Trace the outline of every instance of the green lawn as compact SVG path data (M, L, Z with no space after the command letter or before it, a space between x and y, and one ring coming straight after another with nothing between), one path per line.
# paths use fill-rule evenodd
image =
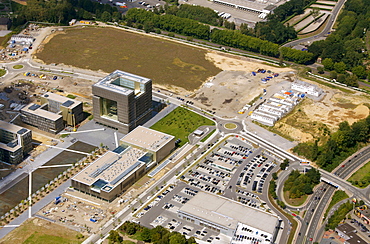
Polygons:
M14 65L13 68L16 69L21 69L25 66L21 65Z
M6 70L4 69L0 69L0 77L4 76L6 74Z
M178 107L170 113L155 124L150 128L152 129L166 133L172 135L181 140L179 146L181 146L188 142L188 135L194 131L200 126L205 125L214 125L214 122L198 114L186 109L182 107Z
M346 181L348 181L353 185L358 187L363 188L367 187L370 183L370 162L367 162L364 166L360 168L361 169L357 171Z
M33 234L24 241L23 244L41 244L39 243L46 244L56 244L54 243L63 244L69 244L80 243L82 242L74 241L73 241L69 239L57 236L55 236L36 232Z
M285 191L284 194L284 198L287 204L288 203L289 205L296 206L301 206L306 200L308 196L309 195L303 195L303 196L299 198L291 199L289 197L289 191Z
M326 218L327 215L330 210L334 205L342 200L348 198L349 196L343 191L339 190L335 192L328 207L325 212L324 217Z

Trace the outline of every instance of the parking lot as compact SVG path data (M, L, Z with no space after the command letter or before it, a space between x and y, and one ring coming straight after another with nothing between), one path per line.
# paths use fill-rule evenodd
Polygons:
M160 225L172 231L176 231L189 237L193 236L198 239L209 242L216 243L220 243L231 242L230 238L223 235L220 235L218 231L196 225L191 222L178 218L177 211L193 197L201 191L202 191L230 198L246 206L264 211L268 210L266 205L260 198L261 191L268 186L264 184L268 175L276 168L270 155L267 155L261 148L257 148L242 138L234 136L227 139L216 145L208 145L209 152L181 177L179 183L160 190L157 194L148 199L138 211L136 221L145 226L151 228ZM247 233L245 238L256 233ZM231 192L232 197L229 196Z

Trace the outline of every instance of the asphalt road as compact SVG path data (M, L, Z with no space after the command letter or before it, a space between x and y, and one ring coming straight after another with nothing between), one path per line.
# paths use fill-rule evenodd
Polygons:
M369 196L366 192L369 189L360 189L353 186L349 183L343 180L349 176L359 167L363 164L367 162L370 156L370 148L367 148L358 152L349 158L343 163L346 166L337 168L334 172L337 176L327 172L321 171L322 176L330 180L334 183L339 185L340 187L348 190L354 194L354 196L359 198L363 200L368 203L370 203ZM313 238L313 241L319 241L321 238L321 236L315 236L316 230L317 232L322 223L321 220L323 212L325 209L325 205L329 202L331 197L335 190L335 188L328 185L325 187L328 188L326 192L320 191L314 196L321 197L321 199L318 204L311 205L310 208L314 210L313 215L305 216L304 222L300 231L302 235L298 237L297 243L311 243L310 238ZM307 221L309 224L308 228L304 225ZM307 237L306 241L304 242L304 237ZM311 212L309 210L307 213Z
M329 17L326 25L322 32L314 36L309 37L296 40L289 42L283 45L285 47L293 47L301 43L305 42L309 42L311 43L317 40L320 40L328 34L327 33L331 31L337 17L339 13L345 2L345 0L339 0L333 9L330 16Z

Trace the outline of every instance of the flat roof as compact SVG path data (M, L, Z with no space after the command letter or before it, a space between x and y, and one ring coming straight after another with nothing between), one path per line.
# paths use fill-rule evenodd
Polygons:
M133 145L153 151L157 151L169 142L175 138L174 136L166 134L165 133L150 129L142 126L139 126L133 130L128 134L122 138L121 138L120 142L127 143Z
M257 11L261 12L271 3L264 3L256 2L241 0L216 0L216 2L220 2L227 3L239 6L240 7L248 8Z
M227 163L223 161L221 161L217 159L218 160L213 161L212 164L218 167L226 169L230 171L232 171L235 167L234 165Z
M121 153L121 154L110 151L107 152L101 157L96 160L83 170L72 178L74 180L90 186L99 180L106 182L107 185L113 188L127 176L131 175L139 165L140 166L144 163L138 160L147 153L142 150L136 148L130 147Z
M345 224L340 225L335 228L336 229L346 234L348 234L355 231L356 229L352 226L347 223L343 223Z
M81 104L81 102L73 99L50 92L46 92L42 97L46 98L46 99L55 101L59 103L63 106L71 109Z
M275 227L278 221L278 217L269 213L243 205L230 199L229 199L200 191L191 199L180 208L179 211L184 212L197 217L228 228L235 229L239 222L271 234L275 232Z
M126 81L137 82L141 84L145 84L151 81L150 79L133 74L118 70L116 70L107 76L103 78L93 85L93 86L98 87L105 89L107 89L111 91L121 93L125 95L128 95L135 92L134 89L132 89L122 86L114 84L112 83L114 82L118 79L122 79Z
M41 117L54 121L56 121L61 118L62 118L62 115L59 115L49 111L42 109L41 106L39 107L33 105L37 105L35 104L31 103L20 110L23 111L33 114L34 114ZM34 108L36 109L33 109Z
M16 125L0 120L0 129L3 130L11 132L17 134L24 134L24 133L29 131L29 130L23 127Z

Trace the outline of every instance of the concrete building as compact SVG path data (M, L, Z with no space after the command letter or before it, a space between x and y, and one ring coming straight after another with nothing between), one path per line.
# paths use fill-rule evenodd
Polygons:
M144 160L146 155L145 151L135 148L128 147L119 153L110 151L106 153L72 178L72 185L75 189L87 194L109 202L114 200L118 196L128 189L128 188L145 174L146 164Z
M22 122L33 126L39 129L50 133L55 134L59 133L60 131L64 129L63 118L61 115L53 113L48 111L48 104L41 105L30 103L25 107L21 109L21 116Z
M30 104L21 109L21 118L24 123L34 126L41 130L51 133L56 134L65 128L66 125L74 127L83 120L83 106L82 102L78 101L62 96L49 92L40 97L41 105L35 104Z
M121 144L133 147L140 148L152 154L153 156L153 162L157 163L161 161L174 150L175 146L175 142L176 140L174 136L170 135L157 131L141 126L139 126L125 136L120 140Z
M350 239L350 233L355 233L357 232L355 228L347 223L345 223L336 227L335 230L338 234L341 237L346 240Z
M126 134L138 126L143 124L151 117L152 107L152 80L132 74L117 70L94 84L92 88L93 98L93 110L94 120L102 124L112 127L125 134Z
M0 121L0 160L7 163L12 164L17 164L23 161L24 156L26 156L32 149L32 132L29 130L19 126L2 121Z
M293 90L300 92L317 97L319 97L322 93L323 92L322 89L318 88L316 85L305 82L300 80L296 80L296 81L292 83L291 88Z
M134 183L148 172L153 166L171 153L175 147L175 137L140 126L121 139L121 146L112 151L108 152L98 159L72 178L72 186L77 190L87 194L110 202L129 188Z
M253 208L247 206L229 199L200 191L191 199L178 210L178 217L184 220L194 223L194 224L214 230L233 238L232 243L238 243L237 233L244 231L248 237L247 229L255 230L254 233L249 232L249 235L253 235L258 231L258 235L254 236L259 240L259 243L273 243L279 222L278 217L272 214Z
M48 104L48 111L58 114L62 115L63 119L65 125L72 126L74 127L75 125L80 123L83 119L83 103L79 101L63 96L54 93L48 92L42 96L41 97L41 104Z

